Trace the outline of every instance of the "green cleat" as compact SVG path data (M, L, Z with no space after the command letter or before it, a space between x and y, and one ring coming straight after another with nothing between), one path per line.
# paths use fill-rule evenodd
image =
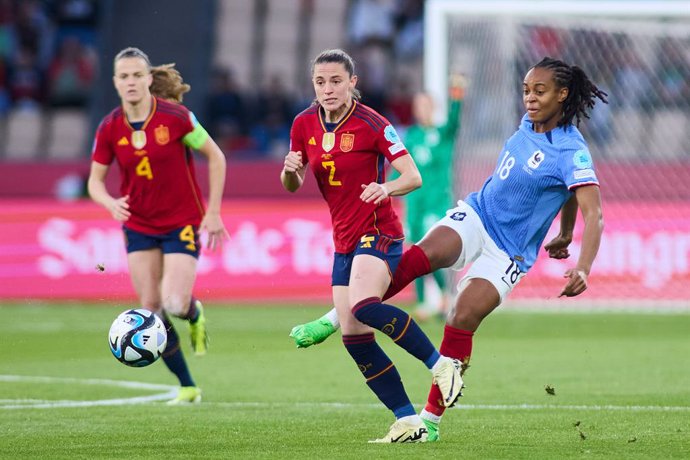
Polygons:
M435 442L440 440L440 435L439 431L440 429L439 424L429 420L422 418L422 422L423 421L428 431L427 442Z
M201 389L197 387L180 387L180 388L176 397L165 404L170 405L176 405L197 404L201 402Z
M305 324L295 326L288 336L293 338L298 349L299 348L306 348L313 345L320 344L336 331L333 325L326 319L322 318Z
M189 327L191 338L191 343L196 355L199 356L205 355L207 351L209 341L205 323L206 322L204 313L203 306L198 299L195 303L199 313L196 323L189 322Z

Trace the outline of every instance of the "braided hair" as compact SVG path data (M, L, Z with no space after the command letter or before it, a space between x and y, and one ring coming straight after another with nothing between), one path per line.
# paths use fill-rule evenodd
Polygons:
M568 88L568 95L563 104L563 115L556 126L565 127L571 124L575 118L575 124L579 126L582 117L589 118L587 111L593 108L597 99L608 104L607 98L608 94L595 86L583 70L579 67L574 65L570 66L562 61L548 57L544 57L541 61L531 68L543 68L552 70L555 83L560 88Z

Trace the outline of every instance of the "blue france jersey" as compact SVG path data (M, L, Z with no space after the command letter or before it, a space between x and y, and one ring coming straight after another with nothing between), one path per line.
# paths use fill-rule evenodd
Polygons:
M537 133L533 131L531 122L525 114L518 129L507 141L502 151L495 171L486 181L479 192L471 193L465 200L479 215L487 231L496 244L514 260L524 273L535 263L540 247L554 219L577 186L599 184L587 145L578 129L572 125L564 129L559 127L547 133Z

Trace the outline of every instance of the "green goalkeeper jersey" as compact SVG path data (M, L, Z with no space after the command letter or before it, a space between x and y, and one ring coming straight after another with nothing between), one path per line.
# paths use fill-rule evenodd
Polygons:
M445 124L437 127L426 127L419 125L413 125L408 128L405 138L405 146L412 156L419 170L423 180L423 184L421 188L405 196L406 210L406 217L408 236L415 242L422 238L432 224L442 217L453 202L452 190L453 176L453 156L455 139L460 125L461 100L451 100Z

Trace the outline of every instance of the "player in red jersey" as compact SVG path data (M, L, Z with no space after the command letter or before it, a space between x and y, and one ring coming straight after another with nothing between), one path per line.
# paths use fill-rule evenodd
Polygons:
M386 436L372 442L423 442L427 440L427 429L407 397L400 376L392 362L375 341L374 328L392 337L394 342L423 362L430 369L447 405L453 405L461 390L460 362L441 356L427 337L407 313L393 306L382 303L381 298L388 288L402 253L403 234L401 224L393 209L390 197L404 195L421 186L421 177L414 162L391 124L374 110L360 103L353 60L343 50L324 50L312 63L312 79L316 95L315 103L296 117L291 128L291 148L285 159L280 181L286 190L294 192L302 186L308 164L312 170L331 214L335 249L332 277L333 299L342 328L344 345L365 377L367 384L387 408L394 413L396 420ZM384 165L386 159L400 174L397 179L385 182Z
M97 130L93 148L88 190L93 200L109 210L114 218L123 223L131 278L142 306L161 315L168 330L168 344L163 356L164 362L180 381L181 389L171 404L200 402L202 392L193 381L179 345L179 338L165 312L189 321L193 347L198 355L206 353L207 338L202 304L192 295L200 246L199 235L202 230L208 232L208 245L212 250L220 245L227 234L220 216L220 210L226 167L224 155L191 113L183 105L154 97L151 92L152 85L166 98L179 102L190 86L182 84L181 77L171 66L152 67L146 54L135 48L125 48L115 57L113 81L122 104L103 119ZM192 148L199 151L208 159L210 184L209 203L206 209L195 177ZM117 161L121 173L120 198L113 197L106 189L105 179L112 161Z

